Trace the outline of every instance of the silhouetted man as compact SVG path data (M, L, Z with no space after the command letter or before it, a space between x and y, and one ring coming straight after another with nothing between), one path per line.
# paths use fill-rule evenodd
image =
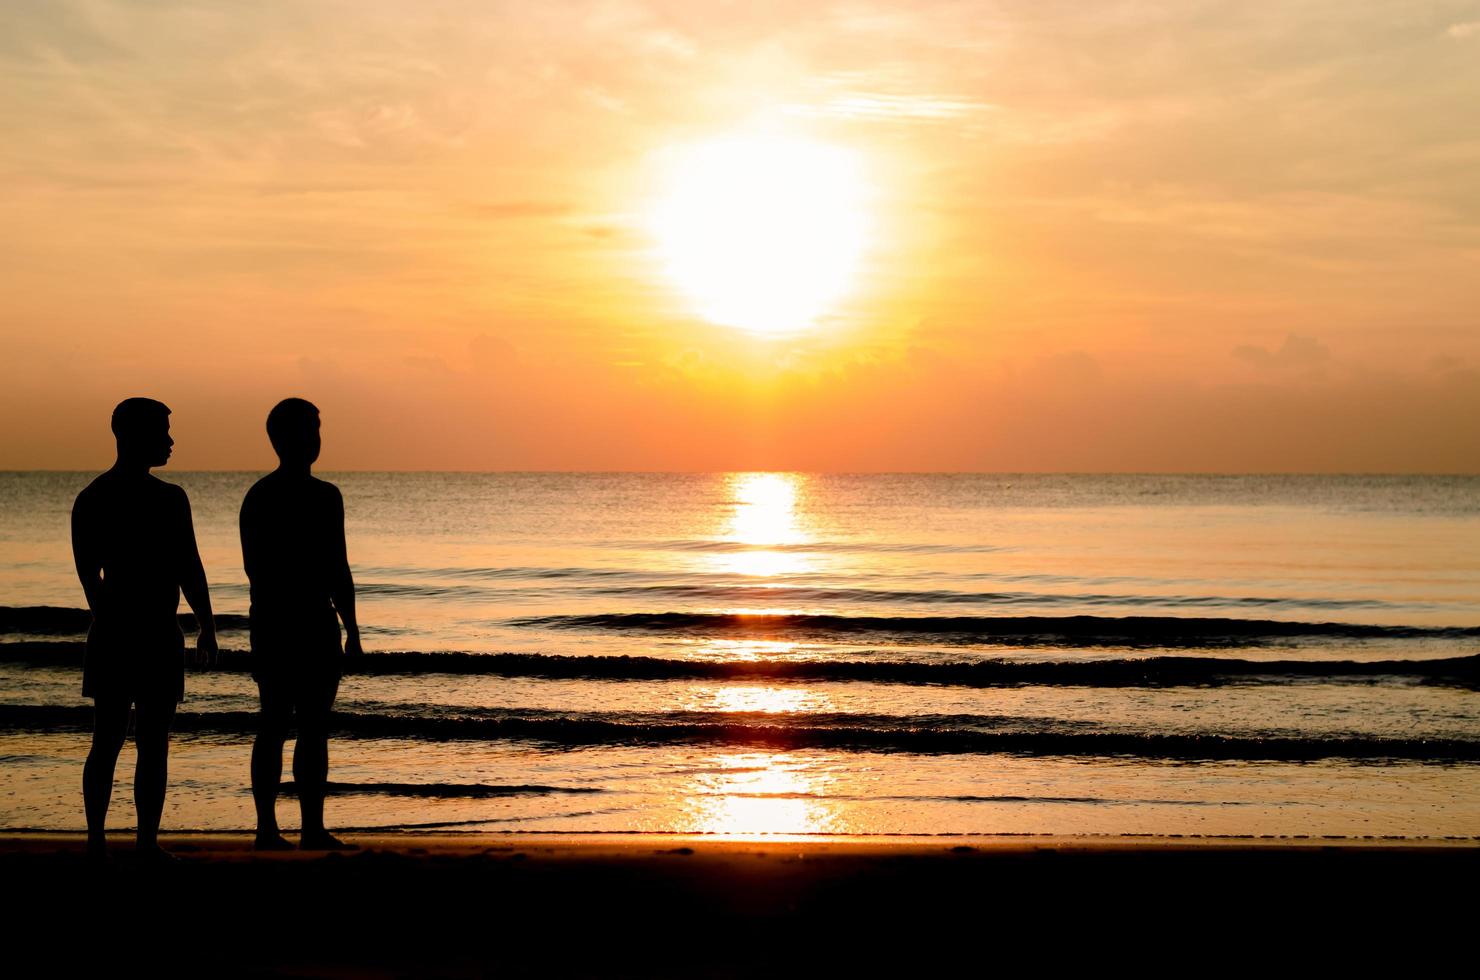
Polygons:
M169 408L148 398L130 398L116 406L110 423L117 443L117 462L78 494L72 512L72 541L76 567L93 619L86 646L82 694L95 700L95 727L82 778L90 855L101 856L106 852L105 824L117 760L128 731L130 707L135 713L137 842L140 854L148 858L167 857L156 841L167 783L169 735L176 708L184 692L184 641L177 615L181 589L198 620L197 658L212 662L218 649L206 578L196 544L188 497L181 488L153 477L148 470L166 464L174 443L169 434Z
M261 697L259 729L252 755L252 785L257 817L256 848L266 850L290 849L292 845L280 836L275 808L281 778L283 746L295 715L298 733L293 759L293 772L302 816L301 849L334 850L349 848L324 829L323 810L328 768L328 726L345 656L361 653L351 572L347 560L342 496L336 486L310 475L320 451L319 410L309 401L290 397L274 407L267 418L267 433L281 465L250 488L241 507L240 524L244 563L251 589L250 625L252 662ZM338 618L342 619L347 635L343 654Z

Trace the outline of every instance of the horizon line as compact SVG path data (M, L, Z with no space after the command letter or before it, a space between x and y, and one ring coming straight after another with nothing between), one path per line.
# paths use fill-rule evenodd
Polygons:
M836 476L1118 476L1165 477L1182 476L1275 477L1279 476L1322 477L1480 477L1480 469L1466 471L1414 470L1008 470L951 469L947 470L869 470L777 468L689 469L591 469L569 468L530 469L341 468L315 468L319 473L494 475L722 475L752 473L779 473ZM59 473L101 473L110 467L73 467L0 468L0 474ZM167 467L150 468L181 474L226 473L269 473L277 468L245 467L174 469Z

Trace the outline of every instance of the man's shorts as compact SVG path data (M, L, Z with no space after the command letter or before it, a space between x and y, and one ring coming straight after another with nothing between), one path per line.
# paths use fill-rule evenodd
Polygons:
M82 695L97 700L124 700L131 703L142 701L182 701L184 694L184 639L174 619L166 625L150 629L133 628L132 624L94 623L88 634L85 651Z
M251 615L251 659L252 673L258 684L263 714L277 718L297 716L300 727L306 722L325 721L331 711L342 672L342 651L338 619L332 609L293 615L262 615L254 605Z
M286 725L290 719L296 718L300 730L306 726L321 726L327 724L337 692L340 676L338 672L304 670L293 672L275 672L266 676L259 674L257 678L262 714Z

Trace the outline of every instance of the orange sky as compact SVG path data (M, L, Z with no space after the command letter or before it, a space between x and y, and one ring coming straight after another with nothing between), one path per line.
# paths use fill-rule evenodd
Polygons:
M328 469L635 469L1480 471L1480 129L1480 3L1179 2L497 3L308 2L286 5L59 1L0 5L0 468L99 468L111 457L106 414L122 396L152 395L175 409L176 468L261 468L270 462L261 419L279 397L300 394L322 406ZM851 291L806 330L773 338L703 321L663 271L649 226L672 148L760 128L846 150L869 175L869 231Z

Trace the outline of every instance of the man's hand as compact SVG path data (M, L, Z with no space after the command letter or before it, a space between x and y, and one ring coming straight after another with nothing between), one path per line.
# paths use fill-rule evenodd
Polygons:
M346 672L356 669L357 661L364 656L360 637L357 632L347 635L344 647L345 664Z
M215 666L219 660L219 650L215 631L202 630L198 635L194 663L198 666Z

